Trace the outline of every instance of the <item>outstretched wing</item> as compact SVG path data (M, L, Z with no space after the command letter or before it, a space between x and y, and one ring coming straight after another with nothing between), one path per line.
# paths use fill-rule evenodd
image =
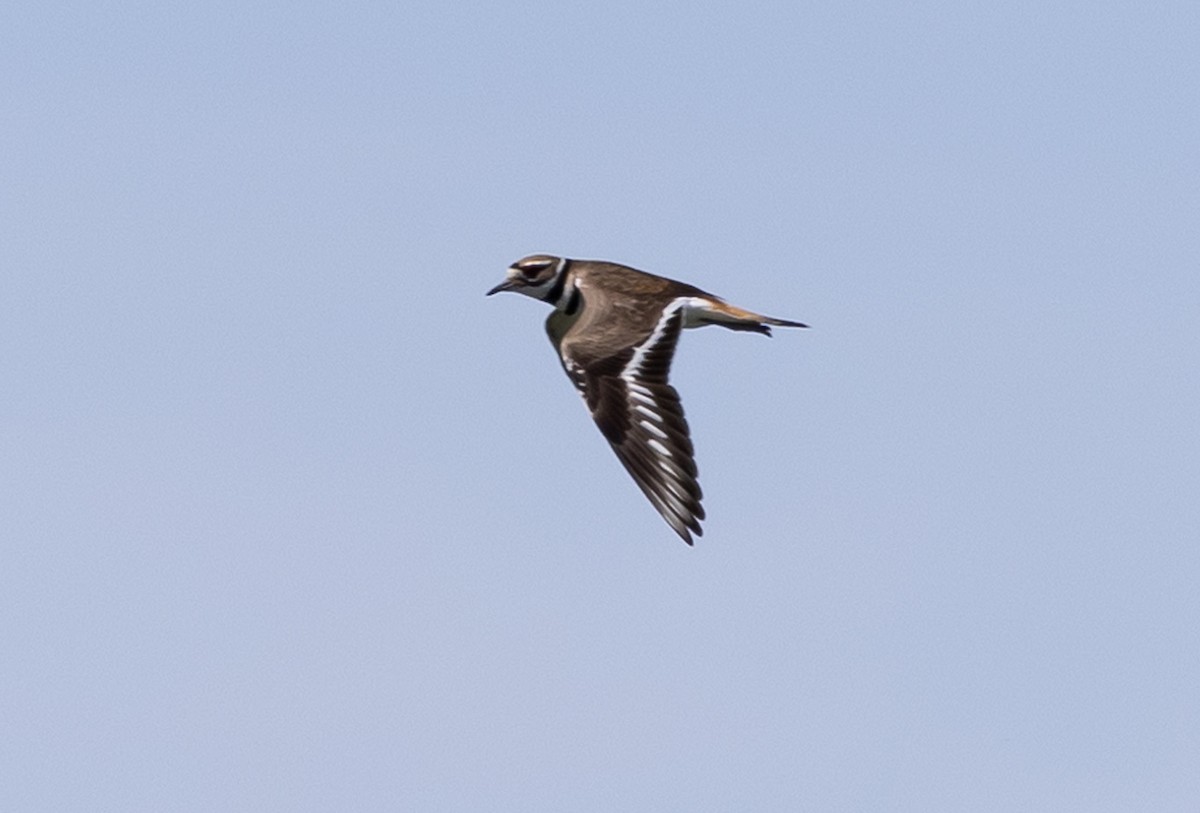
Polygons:
M651 332L640 344L582 366L564 356L564 368L583 396L593 418L626 469L660 514L688 545L693 544L691 533L702 535L700 522L704 517L693 447L677 391L668 382L669 369L683 325L682 300L668 307Z

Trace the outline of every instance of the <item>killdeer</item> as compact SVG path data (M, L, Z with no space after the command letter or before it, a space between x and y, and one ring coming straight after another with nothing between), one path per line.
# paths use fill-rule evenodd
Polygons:
M687 544L693 544L691 533L702 535L700 520L705 518L689 432L677 391L668 383L669 368L682 329L711 325L771 335L770 326L808 327L802 323L764 316L735 306L693 286L606 261L578 260L535 253L510 265L505 280L486 293L514 291L551 304L554 308L545 325L567 376L580 392L597 425L629 473L664 519Z

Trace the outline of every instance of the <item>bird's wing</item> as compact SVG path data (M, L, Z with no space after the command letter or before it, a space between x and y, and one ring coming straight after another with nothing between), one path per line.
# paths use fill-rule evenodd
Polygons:
M678 300L667 307L650 333L638 344L594 360L575 360L566 352L561 353L564 369L581 393L595 421L626 469L664 519L688 544L692 544L691 532L702 536L700 522L704 517L693 447L677 391L668 382L669 369L682 328L683 302Z

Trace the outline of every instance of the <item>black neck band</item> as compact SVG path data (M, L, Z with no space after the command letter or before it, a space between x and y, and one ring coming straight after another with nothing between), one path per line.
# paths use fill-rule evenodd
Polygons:
M552 287L547 294L546 300L557 307L562 296L567 279L568 273L569 260L564 260L558 274Z
M573 285L567 302L563 312L567 315L573 315L577 312L580 305L581 294L577 285Z

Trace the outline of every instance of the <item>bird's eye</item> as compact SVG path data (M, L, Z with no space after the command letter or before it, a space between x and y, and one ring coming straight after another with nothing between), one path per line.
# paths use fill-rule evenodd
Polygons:
M540 267L526 267L521 270L522 275L528 280L533 280L540 273L541 269Z

